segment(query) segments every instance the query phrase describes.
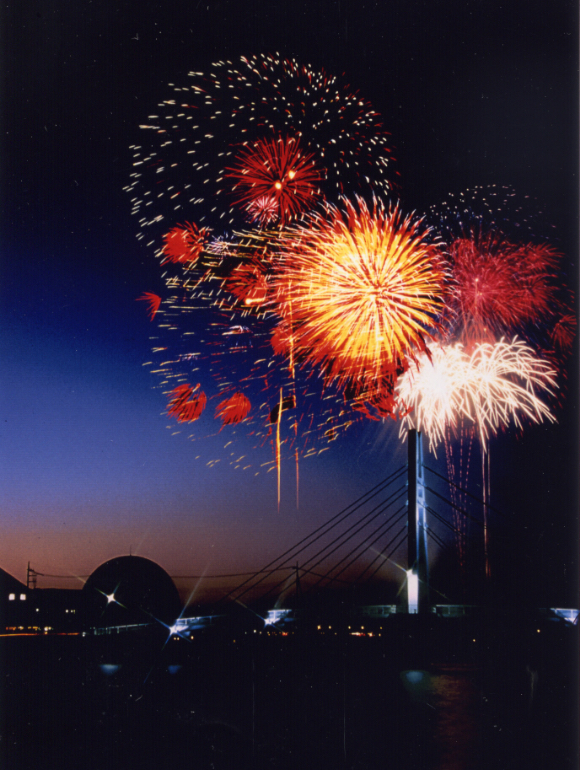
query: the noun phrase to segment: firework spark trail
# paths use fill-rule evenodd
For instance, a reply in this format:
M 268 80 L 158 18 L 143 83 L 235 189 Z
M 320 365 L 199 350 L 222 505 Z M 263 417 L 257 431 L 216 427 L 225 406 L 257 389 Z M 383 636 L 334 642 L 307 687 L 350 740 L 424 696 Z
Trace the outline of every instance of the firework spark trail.
M 231 396 L 241 382 L 263 384 L 271 375 L 272 352 L 263 329 L 270 331 L 267 318 L 268 276 L 272 266 L 272 246 L 278 235 L 264 226 L 279 225 L 320 198 L 335 199 L 345 190 L 390 192 L 393 173 L 389 138 L 371 105 L 339 79 L 276 56 L 256 56 L 211 65 L 209 73 L 191 72 L 188 85 L 172 86 L 173 92 L 143 126 L 143 144 L 133 147 L 134 169 L 127 189 L 132 197 L 133 213 L 139 218 L 138 235 L 159 259 L 170 297 L 180 294 L 171 304 L 171 323 L 167 323 L 168 310 L 159 321 L 155 349 L 168 348 L 161 363 L 152 363 L 166 385 L 189 380 L 192 369 L 211 378 L 220 396 Z M 251 341 L 233 346 L 224 344 L 210 357 L 190 353 L 191 336 L 178 346 L 164 344 L 167 330 L 188 334 L 202 323 L 192 317 L 192 308 L 210 315 L 223 311 L 216 327 L 207 322 L 209 345 L 220 347 L 219 326 L 246 327 Z M 344 407 L 337 407 L 334 433 L 357 418 L 343 419 Z M 211 237 L 212 232 L 224 232 L 225 227 L 242 233 L 232 239 Z M 325 401 L 320 422 L 328 420 L 328 388 L 319 397 Z M 233 366 L 218 367 L 219 359 L 229 357 Z M 313 391 L 312 383 L 302 378 L 302 390 Z M 293 374 L 292 353 L 289 366 Z
M 145 363 L 159 379 L 159 386 L 171 402 L 176 386 L 189 383 L 194 376 L 199 381 L 209 401 L 216 400 L 215 419 L 207 409 L 196 424 L 196 431 L 188 437 L 192 440 L 223 432 L 227 444 L 236 435 L 248 436 L 256 448 L 267 446 L 276 428 L 280 388 L 289 395 L 283 409 L 292 408 L 292 434 L 280 439 L 280 453 L 294 458 L 298 480 L 297 455 L 304 458 L 315 455 L 333 439 L 338 437 L 361 417 L 344 403 L 344 399 L 318 379 L 305 373 L 297 379 L 287 366 L 273 364 L 270 343 L 270 325 L 267 318 L 255 316 L 255 307 L 232 318 L 231 312 L 223 312 L 215 305 L 215 297 L 206 297 L 204 290 L 192 297 L 175 281 L 172 289 L 178 292 L 164 300 L 156 318 L 159 333 L 152 335 L 153 351 L 152 360 Z M 249 459 L 244 467 L 256 467 L 253 459 Z
M 523 200 L 509 187 L 492 186 L 475 188 L 449 197 L 442 205 L 430 209 L 429 220 L 445 243 L 449 269 L 447 307 L 441 318 L 443 347 L 449 351 L 457 342 L 464 345 L 465 359 L 461 362 L 467 382 L 470 367 L 474 378 L 470 386 L 463 385 L 465 398 L 457 397 L 457 417 L 447 422 L 435 403 L 430 436 L 431 445 L 437 445 L 443 429 L 447 448 L 449 436 L 462 436 L 464 427 L 471 425 L 471 437 L 477 431 L 481 447 L 485 573 L 490 574 L 487 506 L 491 493 L 489 437 L 510 423 L 521 429 L 523 418 L 538 422 L 543 419 L 554 420 L 553 415 L 538 394 L 555 396 L 555 374 L 565 374 L 564 362 L 571 349 L 576 330 L 572 297 L 562 282 L 562 256 L 549 244 L 552 228 L 541 222 L 541 212 L 531 209 L 529 199 Z M 470 452 L 463 458 L 461 438 L 458 476 L 468 473 Z M 512 349 L 502 338 L 518 337 L 519 345 Z M 448 470 L 452 470 L 452 452 L 449 443 Z M 426 410 L 420 406 L 418 410 L 427 419 Z
M 425 353 L 418 355 L 397 385 L 397 395 L 401 403 L 413 410 L 401 420 L 401 434 L 409 428 L 415 427 L 427 433 L 432 451 L 444 439 L 446 427 L 456 428 L 461 418 L 475 426 L 484 454 L 490 436 L 512 423 L 519 428 L 523 427 L 522 418 L 538 423 L 545 419 L 555 421 L 552 411 L 537 393 L 549 396 L 554 394 L 556 373 L 549 362 L 537 356 L 530 346 L 515 337 L 511 342 L 485 343 L 477 345 L 470 356 L 461 344 L 432 347 L 430 361 Z

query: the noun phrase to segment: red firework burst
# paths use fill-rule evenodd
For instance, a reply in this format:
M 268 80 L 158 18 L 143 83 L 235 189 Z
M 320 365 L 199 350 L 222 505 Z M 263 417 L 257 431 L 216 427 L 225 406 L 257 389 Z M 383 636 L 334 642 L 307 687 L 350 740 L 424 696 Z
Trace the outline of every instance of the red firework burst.
M 163 236 L 164 242 L 163 253 L 168 260 L 174 263 L 182 263 L 195 262 L 199 257 L 208 239 L 211 231 L 207 228 L 198 228 L 197 224 L 187 222 L 183 225 L 178 225 L 173 228 Z
M 555 288 L 552 281 L 554 269 L 559 257 L 558 253 L 548 245 L 520 244 L 511 243 L 499 233 L 486 233 L 457 239 L 451 243 L 448 250 L 452 268 L 451 303 L 451 324 L 459 323 L 467 339 L 474 343 L 494 339 L 499 334 L 514 333 L 527 323 L 540 320 L 550 314 L 555 297 Z
M 280 138 L 259 140 L 241 150 L 233 166 L 226 169 L 226 176 L 235 181 L 232 191 L 238 204 L 246 210 L 251 221 L 263 225 L 279 220 L 283 225 L 298 215 L 312 208 L 321 195 L 318 185 L 322 177 L 313 160 L 313 155 L 304 153 L 300 148 L 298 139 L 293 137 L 278 137 Z
M 137 299 L 137 301 L 144 301 L 148 302 L 148 311 L 150 320 L 153 320 L 161 304 L 161 297 L 153 293 L 149 292 L 145 292 L 142 296 Z
M 215 417 L 220 419 L 223 426 L 227 425 L 238 424 L 246 418 L 251 408 L 251 404 L 248 398 L 240 392 L 236 392 L 230 397 L 221 402 L 216 408 Z
M 198 419 L 205 408 L 207 401 L 207 397 L 203 391 L 196 392 L 200 387 L 199 383 L 194 387 L 188 384 L 183 384 L 174 389 L 170 394 L 171 399 L 168 406 L 168 416 L 176 418 L 178 422 L 192 422 Z
M 285 321 L 281 321 L 274 329 L 271 338 L 271 345 L 273 350 L 276 355 L 287 356 L 291 353 L 293 342 L 291 325 Z
M 571 350 L 576 333 L 577 325 L 576 316 L 572 313 L 564 313 L 556 322 L 550 333 L 550 338 L 554 346 L 561 352 L 567 353 Z
M 225 285 L 227 291 L 236 297 L 247 307 L 262 307 L 268 299 L 269 289 L 268 282 L 269 264 L 263 260 L 256 258 L 242 263 L 236 266 L 228 278 Z

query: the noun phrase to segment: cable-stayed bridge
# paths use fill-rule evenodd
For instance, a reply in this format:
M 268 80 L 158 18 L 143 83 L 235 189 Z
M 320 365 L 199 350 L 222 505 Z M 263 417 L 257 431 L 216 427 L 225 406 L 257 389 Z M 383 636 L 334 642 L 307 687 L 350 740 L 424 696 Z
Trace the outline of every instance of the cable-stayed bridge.
M 428 541 L 447 552 L 451 551 L 448 534 L 460 538 L 462 531 L 454 520 L 463 517 L 473 523 L 481 534 L 484 522 L 436 489 L 436 482 L 448 480 L 423 464 L 420 432 L 409 431 L 409 463 L 400 467 L 364 494 L 229 591 L 224 600 L 242 602 L 258 597 L 273 600 L 292 589 L 303 593 L 346 584 L 369 585 L 388 571 L 404 588 L 406 610 L 412 613 L 427 611 L 430 602 Z M 462 494 L 473 496 L 455 485 Z M 455 513 L 450 521 L 449 508 Z
M 468 570 L 478 572 L 481 583 L 489 576 L 485 533 L 486 521 L 492 512 L 505 519 L 499 510 L 423 463 L 421 435 L 418 431 L 410 430 L 408 437 L 408 461 L 359 498 L 295 543 L 254 573 L 248 575 L 225 595 L 218 605 L 218 611 L 234 604 L 260 606 L 266 625 L 281 627 L 299 616 L 310 596 L 324 595 L 324 588 L 357 587 L 374 586 L 375 590 L 388 581 L 396 581 L 399 587 L 396 604 L 384 602 L 358 607 L 357 614 L 383 616 L 394 614 L 425 615 L 433 613 L 445 617 L 464 616 L 476 611 L 476 602 L 454 603 L 430 580 L 429 555 L 436 553 L 457 568 L 456 575 Z M 553 608 L 539 611 L 538 615 L 577 623 L 578 609 Z M 203 618 L 182 618 L 176 628 L 185 633 L 199 625 Z

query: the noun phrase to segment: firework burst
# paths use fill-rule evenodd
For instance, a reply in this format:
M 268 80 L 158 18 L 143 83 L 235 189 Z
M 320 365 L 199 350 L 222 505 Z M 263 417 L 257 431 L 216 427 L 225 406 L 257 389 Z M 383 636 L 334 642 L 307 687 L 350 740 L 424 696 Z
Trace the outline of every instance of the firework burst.
M 261 225 L 279 220 L 283 225 L 299 214 L 312 208 L 320 196 L 319 182 L 323 179 L 313 160 L 313 154 L 303 154 L 296 138 L 279 137 L 272 140 L 260 140 L 249 146 L 243 147 L 236 159 L 234 165 L 226 170 L 226 176 L 234 181 L 232 192 L 235 201 L 247 211 L 251 220 Z
M 199 383 L 194 387 L 188 384 L 183 384 L 174 389 L 170 394 L 170 401 L 168 407 L 168 416 L 176 418 L 178 422 L 194 422 L 200 417 L 205 408 L 207 401 L 207 397 L 203 391 L 196 392 L 200 387 Z
M 216 409 L 216 418 L 220 419 L 223 425 L 230 425 L 237 424 L 245 419 L 250 411 L 251 407 L 250 401 L 243 393 L 237 392 L 230 397 L 220 402 Z
M 556 372 L 548 361 L 538 356 L 524 341 L 514 338 L 511 342 L 481 343 L 469 354 L 460 343 L 446 346 L 433 346 L 429 357 L 424 353 L 419 354 L 399 381 L 396 390 L 398 400 L 407 412 L 401 423 L 401 433 L 412 426 L 427 433 L 432 450 L 444 439 L 446 429 L 457 427 L 461 421 L 475 426 L 484 453 L 490 436 L 511 424 L 521 429 L 524 420 L 538 423 L 544 420 L 554 421 L 554 416 L 543 399 L 554 394 Z
M 148 312 L 150 320 L 153 321 L 160 306 L 162 301 L 161 297 L 151 292 L 146 292 L 136 301 L 146 301 L 148 304 Z
M 172 229 L 163 236 L 164 244 L 162 251 L 164 256 L 168 261 L 176 263 L 194 263 L 200 256 L 208 239 L 210 232 L 209 228 L 199 228 L 195 223 L 185 223 L 185 225 L 178 225 Z
M 296 355 L 299 359 L 321 367 L 329 381 L 374 388 L 385 375 L 396 369 L 413 349 L 423 349 L 425 340 L 433 335 L 437 327 L 434 319 L 441 308 L 443 274 L 437 247 L 430 239 L 430 232 L 420 221 L 402 215 L 397 208 L 387 210 L 376 200 L 372 211 L 360 198 L 356 205 L 346 201 L 343 211 L 328 205 L 323 214 L 312 214 L 304 224 L 289 229 L 282 239 L 281 268 L 272 280 L 287 331 L 283 337 L 291 340 Z
M 555 288 L 552 280 L 559 255 L 553 248 L 545 244 L 522 244 L 509 242 L 500 232 L 473 233 L 469 236 L 455 239 L 447 246 L 451 268 L 450 298 L 447 309 L 448 324 L 451 329 L 458 329 L 461 337 L 471 342 L 495 339 L 502 335 L 519 331 L 531 323 L 535 323 L 551 314 L 555 297 Z
M 234 393 L 248 393 L 253 409 L 240 419 L 259 443 L 270 440 L 275 429 L 278 454 L 292 443 L 292 452 L 316 453 L 316 436 L 337 436 L 358 417 L 322 377 L 313 389 L 313 379 L 295 369 L 292 335 L 288 338 L 288 366 L 273 357 L 270 341 L 279 316 L 271 281 L 279 266 L 279 242 L 281 230 L 323 200 L 336 201 L 346 191 L 368 195 L 391 192 L 394 174 L 389 138 L 371 105 L 341 80 L 278 56 L 255 56 L 232 62 L 216 62 L 206 74 L 191 72 L 188 83 L 172 86 L 173 91 L 142 126 L 142 142 L 132 147 L 134 166 L 129 187 L 134 215 L 139 219 L 138 236 L 160 261 L 167 290 L 155 317 L 159 333 L 152 335 L 152 369 L 160 378 L 160 387 L 168 394 L 170 416 L 184 422 L 199 418 L 205 404 L 196 393 L 175 393 L 175 383 L 200 379 L 208 399 L 217 398 L 217 419 L 236 426 L 228 417 L 243 412 L 223 406 Z M 296 406 L 272 425 L 268 418 L 280 399 L 294 398 Z
M 132 146 L 134 171 L 127 189 L 132 198 L 133 213 L 139 218 L 139 236 L 163 258 L 164 252 L 163 236 L 185 218 L 201 227 L 242 229 L 249 219 L 260 226 L 302 210 L 320 195 L 331 201 L 346 192 L 387 194 L 393 187 L 393 163 L 389 137 L 372 105 L 339 79 L 291 60 L 267 55 L 240 58 L 237 62 L 215 62 L 208 73 L 190 72 L 188 83 L 172 86 L 173 92 L 143 126 L 142 144 Z M 291 195 L 281 194 L 285 187 L 292 190 Z

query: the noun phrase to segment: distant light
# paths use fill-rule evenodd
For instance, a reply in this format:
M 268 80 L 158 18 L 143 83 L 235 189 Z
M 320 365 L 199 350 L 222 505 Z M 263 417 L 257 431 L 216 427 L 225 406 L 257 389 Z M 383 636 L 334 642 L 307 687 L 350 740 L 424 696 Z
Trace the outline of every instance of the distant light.
M 100 664 L 99 667 L 102 672 L 108 676 L 115 674 L 119 670 L 121 666 L 117 664 Z
M 105 594 L 108 603 L 111 603 L 116 601 L 115 597 L 114 592 L 108 595 Z
M 169 665 L 168 668 L 168 672 L 172 675 L 176 674 L 182 667 L 181 665 L 176 664 L 174 665 Z
M 408 682 L 412 684 L 417 684 L 420 682 L 422 682 L 426 675 L 424 671 L 416 670 L 411 670 L 402 673 L 403 678 Z

